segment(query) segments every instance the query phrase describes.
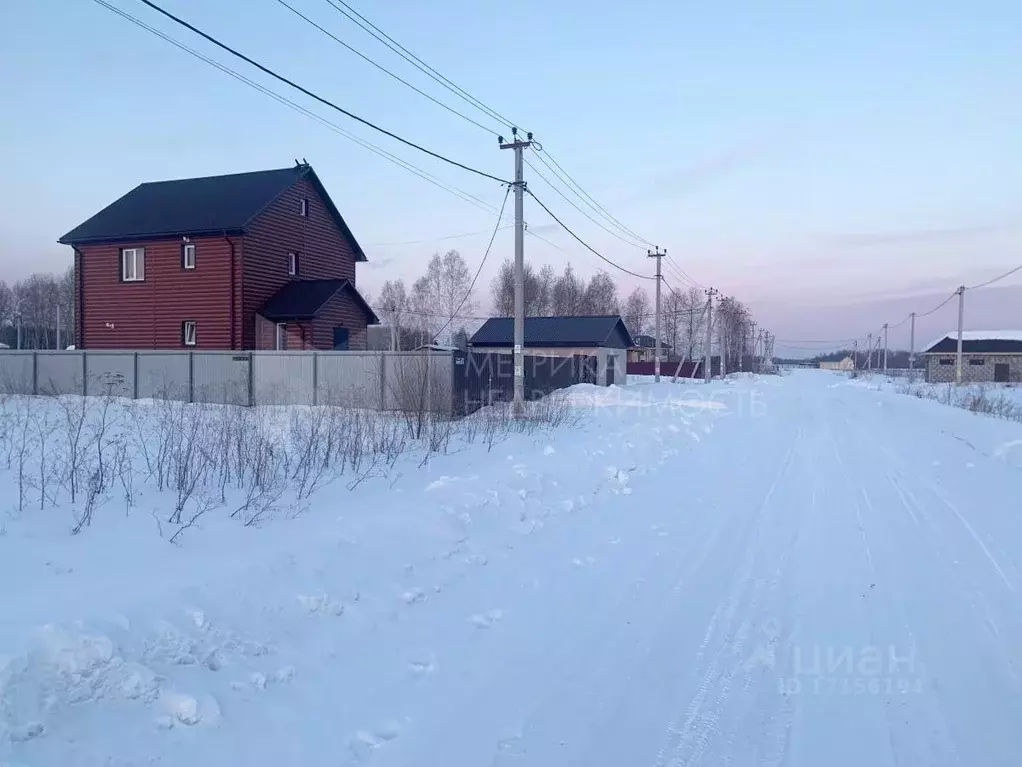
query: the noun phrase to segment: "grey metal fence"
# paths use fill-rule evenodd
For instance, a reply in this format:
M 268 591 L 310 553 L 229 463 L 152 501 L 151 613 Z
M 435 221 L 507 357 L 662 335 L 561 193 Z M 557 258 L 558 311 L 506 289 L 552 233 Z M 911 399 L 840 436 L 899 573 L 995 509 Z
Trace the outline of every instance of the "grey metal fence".
M 240 405 L 308 405 L 327 404 L 383 410 L 424 408 L 437 412 L 452 412 L 454 354 L 443 351 L 403 352 L 367 352 L 299 351 L 276 352 L 184 351 L 24 351 L 0 350 L 0 391 L 13 394 L 78 395 L 109 395 L 140 399 L 162 399 Z

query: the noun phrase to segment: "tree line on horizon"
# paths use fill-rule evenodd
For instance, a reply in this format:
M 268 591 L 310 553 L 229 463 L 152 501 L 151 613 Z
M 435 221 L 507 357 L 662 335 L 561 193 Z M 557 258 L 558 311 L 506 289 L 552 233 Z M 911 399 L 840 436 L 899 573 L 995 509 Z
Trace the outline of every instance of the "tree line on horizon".
M 431 257 L 424 274 L 413 281 L 409 289 L 402 277 L 384 282 L 377 300 L 372 302 L 383 323 L 391 328 L 392 349 L 410 349 L 433 342 L 462 346 L 482 322 L 477 287 L 472 287 L 473 274 L 459 252 L 455 249 Z M 525 316 L 570 316 L 621 315 L 633 339 L 640 335 L 653 335 L 655 327 L 655 303 L 648 290 L 637 286 L 622 299 L 618 285 L 607 272 L 597 272 L 587 280 L 576 272 L 570 261 L 559 274 L 550 263 L 538 269 L 526 261 L 523 273 Z M 661 342 L 670 345 L 669 358 L 698 356 L 706 346 L 706 296 L 703 290 L 693 287 L 677 292 L 663 285 L 661 297 Z M 748 309 L 735 298 L 722 298 L 714 305 L 715 346 L 722 337 L 731 360 L 752 353 L 752 316 Z M 488 293 L 490 312 L 486 316 L 511 317 L 514 313 L 514 267 L 512 259 L 505 259 L 490 283 Z

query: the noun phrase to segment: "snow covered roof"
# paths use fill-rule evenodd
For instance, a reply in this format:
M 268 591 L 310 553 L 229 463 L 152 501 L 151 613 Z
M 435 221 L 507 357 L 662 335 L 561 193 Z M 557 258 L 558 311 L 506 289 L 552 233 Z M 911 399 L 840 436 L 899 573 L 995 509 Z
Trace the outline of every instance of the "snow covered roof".
M 1022 353 L 1022 330 L 979 330 L 977 331 L 963 331 L 962 336 L 964 353 Z M 924 348 L 924 353 L 946 353 L 957 350 L 957 331 L 952 331 L 933 341 Z

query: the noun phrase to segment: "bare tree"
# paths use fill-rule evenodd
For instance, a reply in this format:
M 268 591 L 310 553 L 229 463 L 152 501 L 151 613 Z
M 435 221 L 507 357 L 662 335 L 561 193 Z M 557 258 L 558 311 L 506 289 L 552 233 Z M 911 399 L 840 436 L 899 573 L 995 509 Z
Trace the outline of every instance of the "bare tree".
M 652 312 L 652 304 L 648 294 L 643 288 L 637 286 L 627 298 L 624 306 L 623 319 L 633 339 L 644 332 L 649 323 Z
M 582 313 L 585 286 L 582 281 L 575 273 L 570 263 L 568 263 L 562 275 L 556 278 L 553 284 L 551 298 L 551 310 L 553 315 L 568 316 L 576 316 Z
M 399 278 L 395 281 L 387 280 L 382 287 L 377 307 L 381 317 L 391 328 L 391 350 L 401 350 L 401 329 L 409 308 L 409 298 L 403 280 Z
M 588 315 L 615 315 L 619 313 L 616 285 L 607 273 L 597 273 L 590 280 L 583 294 L 581 312 Z
M 524 302 L 526 316 L 542 316 L 548 313 L 550 286 L 553 278 L 551 266 L 545 266 L 538 274 L 529 263 L 525 262 L 523 272 Z M 515 279 L 513 262 L 508 258 L 501 265 L 491 284 L 491 294 L 495 316 L 510 317 L 514 315 L 514 297 Z
M 444 327 L 449 341 L 454 331 L 454 320 L 459 316 L 471 315 L 477 306 L 470 292 L 471 274 L 464 259 L 457 250 L 451 250 L 442 256 L 434 254 L 428 265 L 426 274 L 415 281 L 412 288 L 411 302 L 420 319 L 420 323 L 432 335 Z
M 704 329 L 706 298 L 702 291 L 697 288 L 691 288 L 685 293 L 681 294 L 681 303 L 686 314 L 682 315 L 679 330 L 679 343 L 685 346 L 685 357 L 692 359 L 697 345 L 704 343 L 705 334 Z

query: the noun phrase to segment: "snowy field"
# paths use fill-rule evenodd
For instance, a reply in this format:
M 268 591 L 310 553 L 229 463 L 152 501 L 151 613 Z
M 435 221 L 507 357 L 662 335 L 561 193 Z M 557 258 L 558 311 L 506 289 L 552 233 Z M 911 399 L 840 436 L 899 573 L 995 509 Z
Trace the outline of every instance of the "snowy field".
M 0 457 L 0 764 L 51 767 L 77 765 L 442 765 L 446 767 L 730 765 L 734 767 L 1017 766 L 1022 739 L 1022 426 L 812 370 L 788 375 L 683 385 L 638 381 L 624 388 L 574 387 L 537 425 L 518 432 L 485 415 L 452 433 L 427 423 L 413 439 L 407 420 L 341 414 L 327 422 L 304 409 L 240 415 L 207 407 L 199 420 L 157 404 L 111 407 L 109 424 L 90 411 L 80 431 L 85 447 L 73 451 L 74 401 L 7 400 Z M 79 453 L 81 481 L 71 499 L 66 462 Z M 110 446 L 102 461 L 91 448 L 102 425 Z M 193 440 L 174 439 L 181 423 L 191 424 Z M 202 462 L 188 459 L 189 444 L 202 446 Z M 323 434 L 335 435 L 328 461 Z
M 1022 422 L 1022 385 L 986 382 L 957 385 L 949 383 L 929 383 L 918 380 L 911 381 L 903 377 L 886 376 L 880 373 L 866 374 L 860 372 L 857 378 L 849 379 L 851 384 L 879 391 L 894 391 L 923 399 L 929 399 L 948 405 L 980 413 Z

